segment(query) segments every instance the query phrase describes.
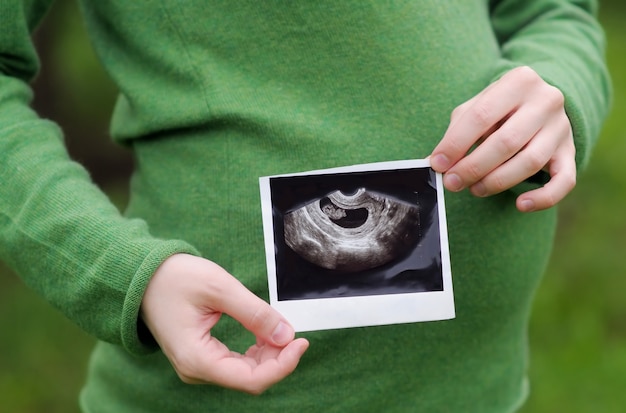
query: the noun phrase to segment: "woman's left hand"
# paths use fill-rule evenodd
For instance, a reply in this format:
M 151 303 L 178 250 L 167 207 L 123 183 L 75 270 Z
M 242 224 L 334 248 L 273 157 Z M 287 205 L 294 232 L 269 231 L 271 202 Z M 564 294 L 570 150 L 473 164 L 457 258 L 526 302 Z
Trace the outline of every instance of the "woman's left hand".
M 443 181 L 446 189 L 457 192 L 467 187 L 476 196 L 483 197 L 499 193 L 513 187 L 542 170 L 549 173 L 550 179 L 543 187 L 521 194 L 516 201 L 517 208 L 524 213 L 553 207 L 574 188 L 576 181 L 575 149 L 571 125 L 564 109 L 564 96 L 559 90 L 543 81 L 535 71 L 528 67 L 520 67 L 512 70 L 471 99 L 457 107 L 452 113 L 448 129 L 430 157 L 433 169 L 444 174 Z

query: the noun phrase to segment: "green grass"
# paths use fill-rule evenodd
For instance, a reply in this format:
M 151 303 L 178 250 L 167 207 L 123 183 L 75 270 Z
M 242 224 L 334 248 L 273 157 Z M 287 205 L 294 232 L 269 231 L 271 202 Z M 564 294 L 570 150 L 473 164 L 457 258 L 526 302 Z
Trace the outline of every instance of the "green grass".
M 626 242 L 626 218 L 623 212 L 626 201 L 626 128 L 623 124 L 626 105 L 626 32 L 623 28 L 624 11 L 616 12 L 607 9 L 602 16 L 609 39 L 609 64 L 613 73 L 615 90 L 614 109 L 601 137 L 589 168 L 580 179 L 576 191 L 561 205 L 559 230 L 552 260 L 535 302 L 530 331 L 531 353 L 531 396 L 522 413 L 566 412 L 571 413 L 599 412 L 604 413 L 623 412 L 626 405 L 626 337 L 626 272 L 623 265 Z M 64 318 L 41 299 L 22 285 L 16 277 L 0 266 L 0 413 L 77 413 L 76 399 L 84 378 L 89 353 L 94 341 Z

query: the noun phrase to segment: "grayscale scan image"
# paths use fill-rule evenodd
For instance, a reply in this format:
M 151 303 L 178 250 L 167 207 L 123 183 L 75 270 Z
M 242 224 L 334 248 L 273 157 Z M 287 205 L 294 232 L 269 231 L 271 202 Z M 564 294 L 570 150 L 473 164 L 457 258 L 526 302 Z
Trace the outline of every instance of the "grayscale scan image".
M 270 178 L 274 232 L 278 300 L 326 298 L 443 290 L 435 174 L 429 167 L 407 169 L 281 177 Z

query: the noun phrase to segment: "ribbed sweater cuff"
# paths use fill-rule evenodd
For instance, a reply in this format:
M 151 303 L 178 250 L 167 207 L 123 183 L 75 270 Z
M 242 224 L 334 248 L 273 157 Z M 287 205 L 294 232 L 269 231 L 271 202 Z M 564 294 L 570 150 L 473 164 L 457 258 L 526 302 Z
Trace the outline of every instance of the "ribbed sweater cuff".
M 198 251 L 185 242 L 176 240 L 159 242 L 145 257 L 137 269 L 129 285 L 127 294 L 123 306 L 121 324 L 121 337 L 123 345 L 131 354 L 138 355 L 144 355 L 155 351 L 158 347 L 156 342 L 145 325 L 141 320 L 139 316 L 141 304 L 147 286 L 153 275 L 159 266 L 169 257 L 178 253 L 185 253 L 195 255 L 200 255 Z

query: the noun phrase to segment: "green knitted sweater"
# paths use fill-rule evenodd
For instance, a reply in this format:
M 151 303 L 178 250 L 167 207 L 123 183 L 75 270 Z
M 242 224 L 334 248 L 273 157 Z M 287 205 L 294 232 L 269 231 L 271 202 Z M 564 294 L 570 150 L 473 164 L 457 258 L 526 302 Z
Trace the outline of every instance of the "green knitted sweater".
M 186 386 L 177 377 L 137 316 L 142 294 L 155 268 L 173 252 L 200 254 L 222 265 L 259 296 L 267 298 L 258 177 L 329 167 L 427 156 L 445 131 L 451 110 L 514 66 L 528 65 L 563 91 L 576 138 L 578 166 L 585 164 L 607 108 L 608 82 L 603 60 L 603 36 L 594 18 L 596 2 L 579 0 L 421 1 L 175 1 L 81 0 L 84 17 L 97 54 L 121 90 L 112 121 L 112 138 L 134 150 L 137 162 L 128 210 L 121 216 L 78 164 L 68 160 L 59 128 L 31 111 L 29 82 L 39 67 L 29 36 L 49 5 L 45 0 L 2 0 L 0 10 L 0 256 L 30 285 L 83 329 L 100 339 L 91 361 L 88 380 L 80 399 L 83 410 L 90 413 L 185 412 L 446 412 L 485 413 L 514 411 L 525 399 L 526 329 L 532 296 L 546 264 L 553 239 L 555 210 L 521 215 L 513 205 L 517 189 L 485 199 L 474 198 L 466 192 L 447 194 L 449 238 L 457 317 L 448 321 L 305 333 L 312 344 L 295 373 L 257 398 L 211 386 Z M 230 319 L 224 319 L 213 333 L 240 352 L 254 339 Z

